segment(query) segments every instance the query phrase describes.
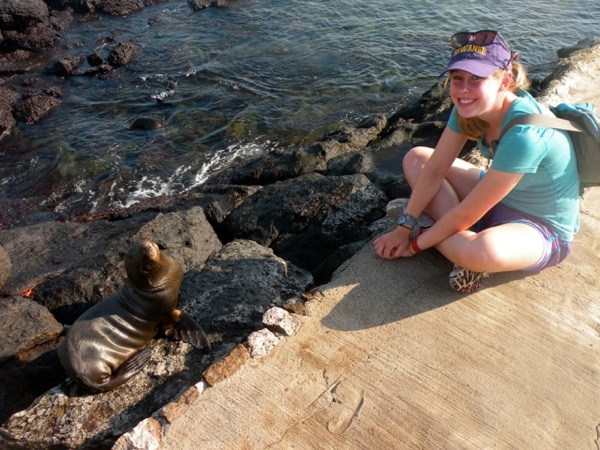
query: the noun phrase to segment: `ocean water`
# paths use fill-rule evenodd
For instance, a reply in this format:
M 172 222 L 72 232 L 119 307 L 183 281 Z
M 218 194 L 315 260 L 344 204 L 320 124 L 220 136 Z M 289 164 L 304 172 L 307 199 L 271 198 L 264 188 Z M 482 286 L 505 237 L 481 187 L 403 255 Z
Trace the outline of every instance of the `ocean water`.
M 62 106 L 36 125 L 19 125 L 15 135 L 0 141 L 0 204 L 20 202 L 35 213 L 28 220 L 41 220 L 53 212 L 78 214 L 115 206 L 127 206 L 154 195 L 175 195 L 202 184 L 210 174 L 256 153 L 307 144 L 343 123 L 352 125 L 368 114 L 390 114 L 434 84 L 449 55 L 449 37 L 456 30 L 499 29 L 536 79 L 549 75 L 559 49 L 599 35 L 600 3 L 573 0 L 489 1 L 311 0 L 236 0 L 229 9 L 192 10 L 185 0 L 168 0 L 127 18 L 102 16 L 87 23 L 73 23 L 58 46 L 38 58 L 45 64 L 66 56 L 91 54 L 94 50 L 106 57 L 111 40 L 141 45 L 135 60 L 105 79 L 78 75 L 54 83 L 62 88 Z M 147 131 L 130 130 L 131 123 L 140 116 L 166 119 L 165 128 Z

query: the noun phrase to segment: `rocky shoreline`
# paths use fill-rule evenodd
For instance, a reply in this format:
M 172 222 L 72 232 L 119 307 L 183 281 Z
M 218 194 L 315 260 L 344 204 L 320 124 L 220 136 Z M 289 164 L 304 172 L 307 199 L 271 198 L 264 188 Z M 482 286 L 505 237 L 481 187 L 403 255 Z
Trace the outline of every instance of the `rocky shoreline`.
M 248 345 L 248 336 L 264 328 L 262 315 L 275 305 L 300 314 L 309 289 L 329 280 L 334 269 L 369 241 L 374 233 L 391 225 L 382 215 L 387 199 L 408 194 L 407 187 L 391 163 L 417 142 L 433 142 L 444 121 L 426 121 L 420 124 L 399 117 L 391 128 L 389 118 L 377 117 L 366 120 L 357 128 L 338 131 L 306 149 L 261 156 L 240 168 L 217 175 L 201 188 L 182 197 L 154 199 L 129 210 L 113 210 L 65 221 L 50 221 L 0 231 L 0 244 L 10 256 L 12 270 L 1 292 L 6 309 L 0 327 L 11 332 L 0 338 L 0 370 L 3 425 L 0 436 L 7 445 L 79 448 L 107 448 L 126 431 L 164 405 L 173 401 L 203 379 L 219 380 L 211 371 L 229 373 L 228 368 L 209 369 L 233 350 L 261 353 Z M 190 348 L 188 344 L 160 339 L 153 342 L 153 362 L 124 388 L 94 396 L 82 396 L 65 378 L 54 351 L 68 325 L 90 306 L 114 291 L 123 281 L 122 256 L 133 242 L 147 238 L 157 241 L 166 252 L 184 264 L 185 272 L 180 305 L 206 329 L 213 347 L 210 353 Z M 260 348 L 275 338 L 269 333 L 253 346 Z M 34 399 L 56 385 L 53 389 L 29 406 Z
M 306 148 L 283 149 L 257 157 L 214 176 L 202 186 L 181 196 L 150 199 L 126 210 L 116 209 L 18 227 L 8 211 L 0 226 L 0 293 L 5 312 L 0 320 L 0 423 L 0 443 L 9 448 L 110 448 L 120 436 L 154 413 L 157 422 L 167 423 L 205 386 L 217 383 L 251 357 L 258 357 L 295 328 L 282 323 L 295 320 L 283 311 L 300 315 L 312 289 L 330 280 L 335 269 L 371 240 L 372 236 L 392 225 L 382 212 L 388 200 L 409 195 L 409 188 L 400 172 L 400 159 L 414 145 L 434 145 L 444 126 L 451 103 L 438 84 L 416 101 L 391 116 L 371 116 L 356 126 L 336 130 Z M 209 353 L 162 337 L 153 341 L 151 363 L 127 385 L 108 393 L 87 396 L 67 381 L 54 352 L 67 327 L 85 310 L 110 294 L 124 281 L 123 256 L 132 243 L 147 238 L 154 240 L 170 255 L 183 263 L 185 274 L 180 302 L 183 309 L 201 323 L 211 339 L 212 349 Z M 23 49 L 32 30 L 47 30 L 43 42 L 56 42 L 62 26 L 75 14 L 114 13 L 119 5 L 119 14 L 130 14 L 149 2 L 75 1 L 48 2 L 47 16 L 39 1 L 39 20 L 13 21 L 14 33 L 3 31 L 2 48 L 19 46 L 0 62 L 6 104 L 0 101 L 0 135 L 8 133 L 17 120 L 41 120 L 46 112 L 59 105 L 57 91 L 47 87 L 36 93 L 15 91 L 15 80 L 24 80 L 28 72 L 18 68 L 21 53 L 41 50 L 33 45 Z M 94 76 L 103 76 L 135 54 L 135 45 L 114 46 L 114 54 L 98 65 Z M 565 58 L 553 75 L 537 87 L 542 92 L 563 76 L 570 63 Z M 226 6 L 226 1 L 189 1 L 191 7 Z M 79 70 L 77 61 L 55 63 L 56 70 Z M 471 142 L 464 148 L 464 157 L 477 158 Z M 264 318 L 267 311 L 281 318 L 272 322 Z
M 17 123 L 35 124 L 61 105 L 61 84 L 67 77 L 78 76 L 109 78 L 115 69 L 127 65 L 139 50 L 139 46 L 131 42 L 121 42 L 110 36 L 106 37 L 102 51 L 96 51 L 87 55 L 79 55 L 54 61 L 47 66 L 37 62 L 36 56 L 59 44 L 66 30 L 73 21 L 87 22 L 101 20 L 102 15 L 121 16 L 130 16 L 151 5 L 160 3 L 165 0 L 29 0 L 25 2 L 18 0 L 4 0 L 0 6 L 0 140 L 9 135 Z M 231 0 L 187 0 L 191 10 L 201 10 L 208 7 L 227 8 Z M 143 129 L 154 128 L 161 125 L 156 120 L 146 119 L 132 124 L 132 128 Z M 4 217 L 0 222 L 0 227 L 10 226 L 10 217 Z

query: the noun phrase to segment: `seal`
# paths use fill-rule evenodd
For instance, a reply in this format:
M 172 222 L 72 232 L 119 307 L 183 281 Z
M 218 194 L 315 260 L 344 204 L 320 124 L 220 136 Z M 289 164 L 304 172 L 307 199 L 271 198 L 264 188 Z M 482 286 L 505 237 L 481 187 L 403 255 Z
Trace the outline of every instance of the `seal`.
M 192 318 L 177 308 L 183 274 L 182 264 L 161 251 L 155 242 L 145 241 L 133 246 L 125 257 L 126 281 L 115 293 L 93 306 L 78 318 L 69 329 L 65 338 L 58 347 L 58 355 L 62 365 L 71 379 L 86 390 L 94 392 L 109 391 L 123 384 L 141 371 L 151 357 L 149 343 L 161 329 L 170 337 L 187 342 L 198 348 L 210 347 L 209 341 L 199 324 Z

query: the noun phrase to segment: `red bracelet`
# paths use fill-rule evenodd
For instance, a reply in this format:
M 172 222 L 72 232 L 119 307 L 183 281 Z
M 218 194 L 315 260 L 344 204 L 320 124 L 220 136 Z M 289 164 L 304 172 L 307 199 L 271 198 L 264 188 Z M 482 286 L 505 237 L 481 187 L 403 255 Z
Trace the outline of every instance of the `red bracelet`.
M 418 236 L 411 240 L 410 245 L 411 248 L 415 255 L 423 251 L 422 250 L 418 245 L 418 241 L 417 243 Z

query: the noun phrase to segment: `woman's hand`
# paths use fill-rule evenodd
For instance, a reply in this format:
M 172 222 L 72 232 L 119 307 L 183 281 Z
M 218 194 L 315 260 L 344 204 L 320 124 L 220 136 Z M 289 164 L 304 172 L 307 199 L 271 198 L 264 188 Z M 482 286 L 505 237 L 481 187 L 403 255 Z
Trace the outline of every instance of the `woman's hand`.
M 392 231 L 380 236 L 373 241 L 374 248 L 378 257 L 385 259 L 394 259 L 400 257 L 410 257 L 414 254 L 410 251 L 409 238 L 410 230 L 404 227 L 398 227 Z

